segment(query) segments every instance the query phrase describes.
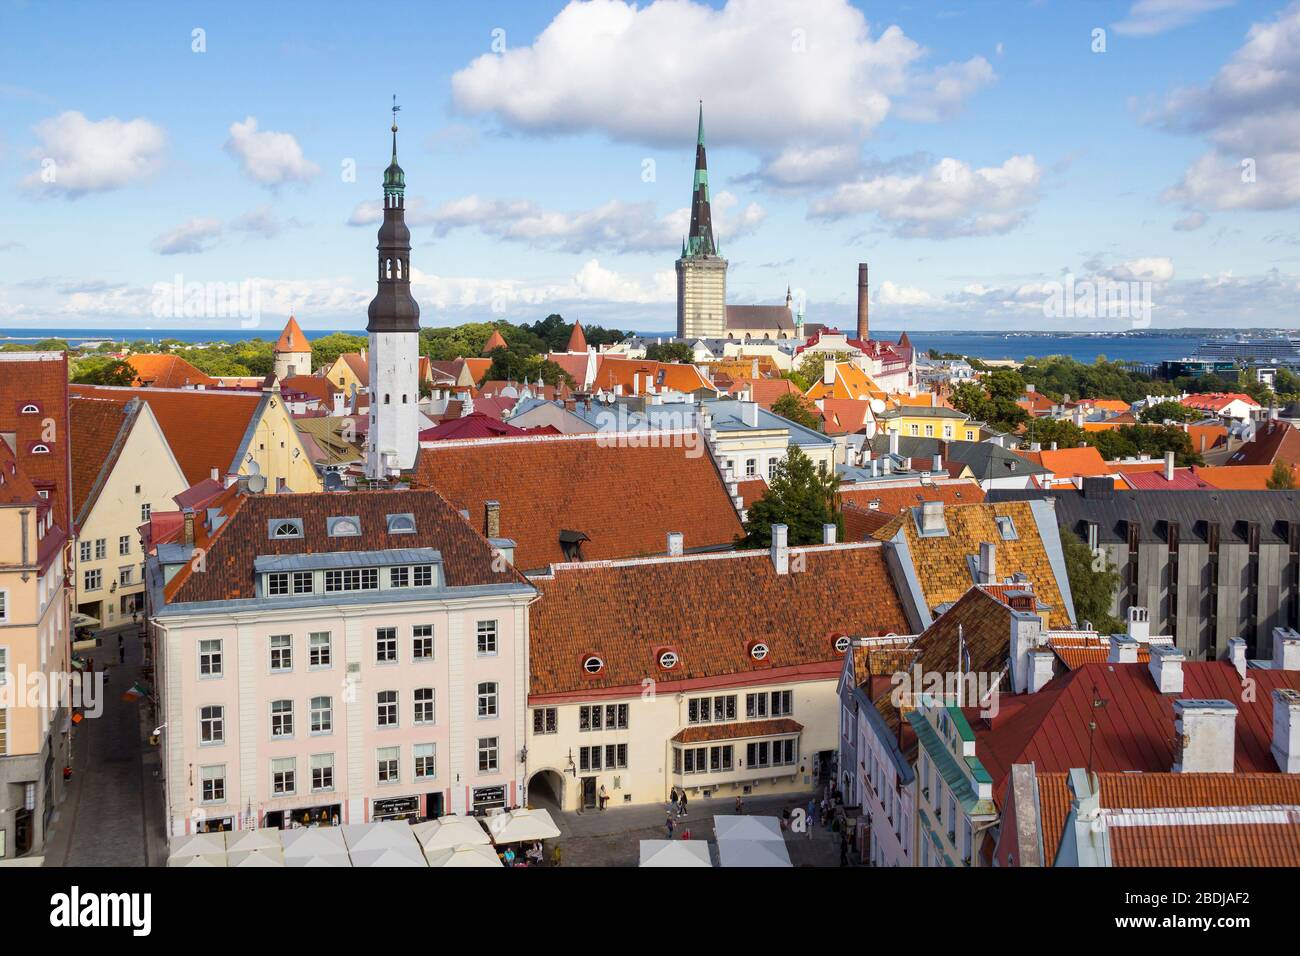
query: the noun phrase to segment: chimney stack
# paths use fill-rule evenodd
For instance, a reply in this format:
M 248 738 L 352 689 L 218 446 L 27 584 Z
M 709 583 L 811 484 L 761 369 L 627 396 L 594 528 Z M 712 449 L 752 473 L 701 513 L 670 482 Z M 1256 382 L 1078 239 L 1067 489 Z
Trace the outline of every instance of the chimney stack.
M 1272 631 L 1273 654 L 1272 667 L 1278 670 L 1295 671 L 1300 669 L 1300 633 L 1292 629 L 1280 627 L 1275 627 Z
M 1174 469 L 1175 453 L 1171 450 L 1166 452 L 1164 466 L 1164 477 L 1167 482 L 1172 482 L 1174 479 Z
M 186 507 L 183 513 L 183 539 L 185 547 L 192 549 L 195 543 L 195 515 L 192 507 Z
M 1137 663 L 1139 646 L 1137 641 L 1128 634 L 1122 635 L 1113 635 L 1110 640 L 1109 650 L 1107 659 L 1109 663 Z
M 920 530 L 922 534 L 940 534 L 946 532 L 946 526 L 943 501 L 923 501 L 920 507 Z M 983 555 L 981 550 L 981 560 Z
M 1145 607 L 1133 606 L 1128 609 L 1128 620 L 1127 635 L 1134 640 L 1141 643 L 1149 643 L 1150 631 L 1149 613 Z
M 1273 707 L 1273 732 L 1271 750 L 1281 772 L 1295 774 L 1300 772 L 1300 692 L 1289 688 L 1277 688 L 1272 691 Z
M 1245 678 L 1247 668 L 1247 648 L 1246 641 L 1239 637 L 1233 637 L 1227 643 L 1227 658 L 1237 671 L 1240 677 Z
M 498 501 L 494 500 L 485 501 L 485 537 L 491 539 L 500 537 L 500 505 Z
M 981 542 L 979 548 L 978 569 L 979 583 L 988 585 L 997 583 L 996 566 L 996 544 L 989 542 Z
M 789 552 L 787 542 L 788 527 L 784 524 L 772 524 L 771 529 L 771 558 L 777 575 L 786 575 L 789 571 Z
M 822 525 L 823 535 L 823 544 L 828 545 L 832 545 L 836 543 L 837 535 L 837 525 L 833 523 L 826 523 Z
M 220 482 L 220 478 L 219 471 L 216 467 L 212 467 L 210 471 L 210 479 L 214 482 Z
M 1185 657 L 1184 653 L 1178 648 L 1168 645 L 1149 645 L 1149 658 L 1148 669 L 1160 694 L 1181 694 L 1184 688 L 1184 677 L 1182 667 Z
M 833 356 L 824 359 L 823 370 L 823 384 L 826 386 L 833 386 L 835 382 L 835 361 Z
M 899 441 L 900 437 L 900 433 L 898 429 L 888 429 L 888 453 L 891 455 L 898 455 L 900 445 Z
M 1055 677 L 1055 653 L 1050 648 L 1042 647 L 1036 647 L 1029 651 L 1029 671 L 1028 684 L 1026 689 L 1028 693 L 1037 693 Z
M 864 343 L 868 340 L 869 332 L 869 324 L 868 320 L 869 306 L 868 292 L 869 288 L 868 279 L 868 263 L 859 263 L 858 270 L 857 329 L 857 338 Z
M 745 426 L 753 428 L 758 426 L 758 403 L 753 401 L 740 401 L 741 418 Z
M 667 536 L 667 552 L 668 556 L 678 557 L 683 555 L 683 534 L 680 532 L 669 532 Z
M 1207 700 L 1181 699 L 1174 702 L 1176 754 L 1172 770 L 1176 773 L 1230 773 L 1234 770 L 1236 706 L 1226 700 Z

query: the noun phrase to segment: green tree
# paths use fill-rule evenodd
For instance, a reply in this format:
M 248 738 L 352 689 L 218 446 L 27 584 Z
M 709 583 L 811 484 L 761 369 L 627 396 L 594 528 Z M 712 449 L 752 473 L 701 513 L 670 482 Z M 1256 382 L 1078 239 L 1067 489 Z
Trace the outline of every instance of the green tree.
M 796 445 L 791 445 L 785 458 L 778 462 L 763 497 L 749 508 L 741 547 L 760 548 L 771 546 L 771 525 L 781 523 L 788 526 L 788 544 L 821 544 L 823 524 L 834 523 L 838 529 L 838 540 L 843 538 L 842 518 L 836 506 L 836 496 L 840 482 L 838 476 L 820 469 Z
M 1292 467 L 1286 462 L 1279 460 L 1274 462 L 1273 470 L 1266 482 L 1267 488 L 1275 490 L 1289 490 L 1295 487 Z
M 49 338 L 37 341 L 33 347 L 35 351 L 70 351 L 69 343 L 65 340 L 57 338 Z
M 1139 417 L 1142 423 L 1161 424 L 1168 420 L 1179 423 L 1200 421 L 1205 415 L 1177 401 L 1167 400 L 1145 407 Z
M 771 409 L 774 413 L 795 423 L 814 430 L 818 430 L 819 421 L 813 410 L 802 396 L 793 394 L 786 394 L 781 396 L 773 402 Z
M 359 352 L 368 347 L 368 338 L 353 334 L 338 332 L 317 339 L 312 342 L 312 360 L 313 368 L 318 370 L 327 368 L 335 362 L 340 355 L 346 352 Z
M 540 355 L 529 355 L 518 353 L 510 349 L 496 348 L 491 353 L 492 362 L 482 381 L 505 381 L 519 383 L 529 382 L 534 383 L 540 378 L 544 384 L 555 386 L 565 384 L 573 389 L 574 381 L 563 368 L 556 363 L 546 360 Z
M 1046 418 L 1030 418 L 1026 425 L 1025 438 L 1030 442 L 1037 442 L 1044 448 L 1049 448 L 1054 442 L 1059 449 L 1073 448 L 1086 441 L 1086 432 L 1080 427 L 1069 420 Z
M 693 361 L 694 353 L 690 345 L 683 342 L 669 342 L 660 344 L 652 344 L 647 347 L 646 358 L 653 361 L 672 362 L 688 364 Z
M 1062 526 L 1060 534 L 1069 584 L 1078 622 L 1089 621 L 1101 633 L 1115 634 L 1124 630 L 1124 625 L 1110 613 L 1120 578 L 1118 568 L 1108 561 L 1105 551 L 1100 549 L 1094 554 L 1082 540 Z
M 808 383 L 808 388 L 814 383 L 823 381 L 825 363 L 828 359 L 837 362 L 849 361 L 849 353 L 814 352 L 805 355 L 799 362 L 794 370 L 802 380 Z
M 121 360 L 96 357 L 78 361 L 72 370 L 71 381 L 80 384 L 108 386 L 129 386 L 136 380 L 136 372 L 130 364 Z

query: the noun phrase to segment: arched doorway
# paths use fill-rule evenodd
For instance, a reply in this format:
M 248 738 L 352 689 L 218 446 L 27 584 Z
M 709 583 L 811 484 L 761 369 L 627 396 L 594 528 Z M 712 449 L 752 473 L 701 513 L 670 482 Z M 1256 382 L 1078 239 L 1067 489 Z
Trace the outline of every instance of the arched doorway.
M 533 774 L 528 781 L 527 792 L 528 804 L 533 807 L 541 807 L 550 810 L 563 810 L 564 779 L 562 774 L 552 769 L 544 769 Z

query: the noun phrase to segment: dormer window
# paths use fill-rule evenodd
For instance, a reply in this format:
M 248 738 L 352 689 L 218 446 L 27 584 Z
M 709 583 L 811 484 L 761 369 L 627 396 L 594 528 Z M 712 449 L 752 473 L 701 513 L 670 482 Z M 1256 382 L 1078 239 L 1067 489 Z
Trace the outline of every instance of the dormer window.
M 749 651 L 751 658 L 761 662 L 767 658 L 769 651 L 768 644 L 761 642 L 756 642 L 750 646 Z
M 835 638 L 833 647 L 837 652 L 843 654 L 848 650 L 851 643 L 850 638 L 846 635 L 840 635 Z
M 347 516 L 345 517 L 332 517 L 327 519 L 327 534 L 332 537 L 351 536 L 357 536 L 361 535 L 359 516 Z
M 395 514 L 386 516 L 387 530 L 388 534 L 414 534 L 416 530 L 415 521 L 412 514 Z
M 1007 541 L 1018 540 L 1018 536 L 1013 519 L 1010 516 L 1002 515 L 996 517 L 996 522 L 999 533 L 1002 539 Z
M 680 660 L 677 651 L 670 649 L 666 649 L 661 651 L 658 657 L 658 663 L 661 668 L 665 670 L 670 670 L 676 667 Z
M 588 655 L 583 662 L 583 668 L 586 673 L 593 675 L 598 674 L 603 670 L 605 665 L 603 659 L 595 655 Z
M 32 403 L 26 403 L 20 410 L 21 414 L 40 414 L 40 407 Z
M 50 450 L 47 444 L 41 443 L 37 443 L 32 446 L 30 450 L 30 454 L 48 454 Z
M 303 538 L 302 519 L 272 519 L 269 523 L 269 536 L 271 540 Z

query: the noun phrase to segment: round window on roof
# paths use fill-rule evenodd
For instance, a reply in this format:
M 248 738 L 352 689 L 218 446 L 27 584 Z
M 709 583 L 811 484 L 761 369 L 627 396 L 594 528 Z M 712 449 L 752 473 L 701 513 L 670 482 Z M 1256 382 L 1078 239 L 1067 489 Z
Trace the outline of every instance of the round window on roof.
M 768 645 L 762 642 L 757 642 L 752 645 L 750 649 L 750 654 L 753 659 L 757 661 L 762 661 L 768 656 L 769 650 Z
M 602 671 L 605 665 L 603 660 L 599 656 L 591 655 L 584 660 L 583 665 L 584 670 L 590 674 L 596 674 Z
M 675 650 L 665 650 L 660 653 L 658 660 L 660 667 L 666 670 L 671 670 L 679 663 L 679 656 Z
M 835 650 L 840 653 L 843 653 L 847 651 L 851 643 L 850 638 L 846 635 L 841 635 L 835 638 L 834 645 Z

